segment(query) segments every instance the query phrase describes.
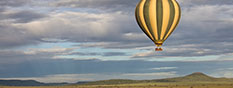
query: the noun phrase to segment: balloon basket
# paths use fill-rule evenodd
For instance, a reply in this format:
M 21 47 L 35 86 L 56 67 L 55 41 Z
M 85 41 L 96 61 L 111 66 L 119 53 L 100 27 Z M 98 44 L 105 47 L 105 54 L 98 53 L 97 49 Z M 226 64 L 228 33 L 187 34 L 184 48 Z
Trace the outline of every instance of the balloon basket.
M 155 51 L 163 51 L 163 49 L 161 48 L 155 48 Z

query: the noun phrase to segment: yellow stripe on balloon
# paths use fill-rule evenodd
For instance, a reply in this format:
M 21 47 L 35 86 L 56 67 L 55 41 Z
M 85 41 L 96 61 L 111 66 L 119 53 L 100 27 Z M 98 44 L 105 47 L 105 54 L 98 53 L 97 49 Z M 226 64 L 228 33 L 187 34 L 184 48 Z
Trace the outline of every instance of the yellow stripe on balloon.
M 168 0 L 162 0 L 163 10 L 163 18 L 162 29 L 161 33 L 160 40 L 164 40 L 163 39 L 165 36 L 166 31 L 169 23 L 170 15 L 170 6 Z
M 149 30 L 146 24 L 143 12 L 144 12 L 143 9 L 144 11 L 144 7 L 146 0 L 142 0 L 141 4 L 140 2 L 138 6 L 139 10 L 138 13 L 139 11 L 139 16 L 143 27 L 145 28 L 141 30 L 143 30 L 147 33 L 148 33 L 149 36 L 147 37 L 150 37 L 153 41 L 154 39 L 152 36 L 152 35 Z
M 178 23 L 179 23 L 180 17 L 180 7 L 176 1 L 174 0 L 172 0 L 173 5 L 174 3 L 175 12 L 175 16 L 174 21 L 171 27 L 171 28 L 165 38 L 165 40 L 168 38 L 175 29 Z

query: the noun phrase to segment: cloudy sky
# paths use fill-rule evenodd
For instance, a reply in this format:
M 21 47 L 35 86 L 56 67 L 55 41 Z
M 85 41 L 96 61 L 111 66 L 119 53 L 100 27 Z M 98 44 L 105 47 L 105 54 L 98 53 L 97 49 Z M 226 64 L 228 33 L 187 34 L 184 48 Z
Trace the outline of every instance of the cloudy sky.
M 203 72 L 209 75 L 217 77 L 226 77 L 233 78 L 233 19 L 233 0 L 176 0 L 180 3 L 182 10 L 182 16 L 181 21 L 178 27 L 170 37 L 164 44 L 164 52 L 154 52 L 155 46 L 145 35 L 138 26 L 134 16 L 134 11 L 136 4 L 141 0 L 0 0 L 0 79 L 21 79 L 25 80 L 30 79 L 36 80 L 42 82 L 68 82 L 89 81 L 111 79 L 135 79 L 139 80 L 146 79 L 155 79 L 182 76 L 196 72 Z

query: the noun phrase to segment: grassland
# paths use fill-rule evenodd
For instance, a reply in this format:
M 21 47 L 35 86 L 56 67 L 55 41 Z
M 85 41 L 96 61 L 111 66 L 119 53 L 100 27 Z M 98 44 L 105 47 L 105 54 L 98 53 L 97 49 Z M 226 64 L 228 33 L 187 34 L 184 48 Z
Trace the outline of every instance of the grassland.
M 107 85 L 77 85 L 61 86 L 44 86 L 32 87 L 26 86 L 28 87 L 22 86 L 23 87 L 18 87 L 10 86 L 12 87 L 6 86 L 0 86 L 0 88 L 233 88 L 233 83 L 231 82 L 214 83 L 212 81 L 211 83 L 205 82 L 196 82 L 198 83 L 192 82 L 184 82 L 186 83 L 182 82 L 179 83 L 175 82 L 176 83 L 172 82 L 173 83 L 165 82 L 161 83 L 144 83 L 128 84 L 123 84 Z

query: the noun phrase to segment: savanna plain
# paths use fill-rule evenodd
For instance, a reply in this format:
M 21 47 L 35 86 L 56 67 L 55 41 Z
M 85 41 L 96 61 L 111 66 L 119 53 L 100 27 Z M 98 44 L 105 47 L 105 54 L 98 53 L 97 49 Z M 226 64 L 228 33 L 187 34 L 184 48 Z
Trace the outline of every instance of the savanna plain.
M 227 82 L 223 83 L 144 83 L 128 84 L 123 84 L 107 85 L 75 85 L 59 86 L 39 86 L 35 87 L 31 86 L 20 86 L 22 87 L 16 86 L 0 86 L 0 88 L 233 88 L 233 83 Z

